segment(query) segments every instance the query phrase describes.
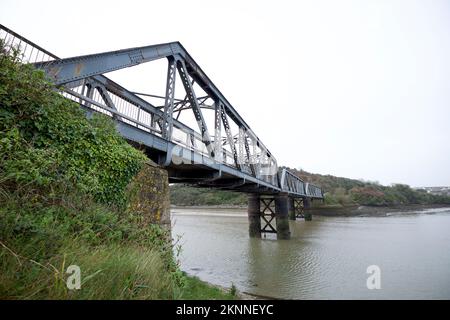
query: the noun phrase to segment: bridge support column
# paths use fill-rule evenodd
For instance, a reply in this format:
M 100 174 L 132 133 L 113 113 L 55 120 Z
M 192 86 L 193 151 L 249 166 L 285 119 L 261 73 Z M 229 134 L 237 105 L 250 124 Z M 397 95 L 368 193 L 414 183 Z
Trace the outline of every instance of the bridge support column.
M 252 237 L 257 238 L 261 238 L 261 221 L 260 202 L 260 198 L 259 194 L 250 194 L 248 197 L 248 210 L 249 232 L 249 236 Z
M 294 221 L 296 220 L 296 216 L 295 199 L 292 197 L 288 197 L 288 203 L 289 219 Z
M 277 235 L 277 239 L 290 239 L 289 220 L 289 197 L 284 194 L 280 194 L 275 197 L 275 211 L 276 221 Z
M 312 219 L 312 214 L 309 210 L 311 207 L 311 199 L 309 198 L 304 198 L 303 200 L 304 206 L 305 212 L 304 210 L 304 215 L 305 221 L 311 221 Z

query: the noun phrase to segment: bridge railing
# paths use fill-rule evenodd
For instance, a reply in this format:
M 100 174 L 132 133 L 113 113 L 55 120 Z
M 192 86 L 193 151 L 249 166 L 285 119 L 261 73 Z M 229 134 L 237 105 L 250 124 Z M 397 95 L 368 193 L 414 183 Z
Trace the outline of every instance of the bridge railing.
M 309 183 L 305 182 L 300 178 L 285 168 L 282 168 L 280 175 L 280 187 L 282 191 L 294 194 L 298 196 L 302 196 L 314 198 L 323 198 L 323 193 L 321 188 Z
M 308 184 L 307 182 L 305 187 L 307 195 L 308 195 L 313 198 L 323 198 L 323 192 L 321 188 L 316 186 L 309 183 Z
M 49 62 L 56 59 L 54 55 L 43 48 L 27 39 L 4 26 L 0 24 L 0 40 L 3 41 L 5 47 L 8 53 L 16 48 L 20 48 L 21 54 L 21 61 L 24 63 L 28 63 Z

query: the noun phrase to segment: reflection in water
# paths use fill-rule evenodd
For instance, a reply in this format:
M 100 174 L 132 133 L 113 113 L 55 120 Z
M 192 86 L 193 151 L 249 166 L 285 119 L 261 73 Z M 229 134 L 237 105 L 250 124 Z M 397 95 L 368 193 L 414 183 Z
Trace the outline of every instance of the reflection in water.
M 182 269 L 212 283 L 228 287 L 233 283 L 242 291 L 271 297 L 303 299 L 391 299 L 450 298 L 450 210 L 436 209 L 428 214 L 382 217 L 315 217 L 310 223 L 300 220 L 290 223 L 292 235 L 291 240 L 279 241 L 271 239 L 249 239 L 248 226 L 245 209 L 183 209 L 177 208 L 172 210 L 174 223 L 173 235 L 182 235 L 183 250 L 181 259 Z M 366 286 L 366 267 L 374 264 L 381 267 L 381 290 L 368 290 Z

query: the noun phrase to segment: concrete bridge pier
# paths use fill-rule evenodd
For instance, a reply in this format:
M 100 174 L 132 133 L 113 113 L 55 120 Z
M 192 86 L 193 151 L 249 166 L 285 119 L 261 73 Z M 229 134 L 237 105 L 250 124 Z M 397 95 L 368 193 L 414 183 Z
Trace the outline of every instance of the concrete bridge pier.
M 312 214 L 310 210 L 311 206 L 312 199 L 310 198 L 305 198 L 303 199 L 304 209 L 304 215 L 305 221 L 311 221 L 312 219 Z
M 261 217 L 260 202 L 260 198 L 259 194 L 250 194 L 248 197 L 248 210 L 249 232 L 249 236 L 255 238 L 261 238 Z
M 289 219 L 295 221 L 296 219 L 297 213 L 296 215 L 295 200 L 293 197 L 288 197 L 288 203 Z
M 275 197 L 275 213 L 276 219 L 277 239 L 285 240 L 290 239 L 289 218 L 289 198 L 287 194 L 280 194 Z

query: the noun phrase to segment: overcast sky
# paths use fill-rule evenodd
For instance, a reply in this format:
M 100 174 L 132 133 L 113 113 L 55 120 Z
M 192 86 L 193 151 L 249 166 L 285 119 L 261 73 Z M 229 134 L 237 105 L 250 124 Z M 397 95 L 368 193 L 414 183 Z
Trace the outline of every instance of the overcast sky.
M 415 186 L 450 185 L 450 1 L 405 0 L 371 1 L 242 1 L 45 1 L 0 0 L 0 22 L 61 57 L 65 57 L 173 41 L 180 41 L 278 160 L 278 164 L 304 169 L 311 172 L 377 181 L 383 184 L 406 183 Z M 130 88 L 163 95 L 164 83 L 147 86 L 147 81 L 141 80 Z M 150 69 L 144 70 L 165 75 L 165 70 Z

